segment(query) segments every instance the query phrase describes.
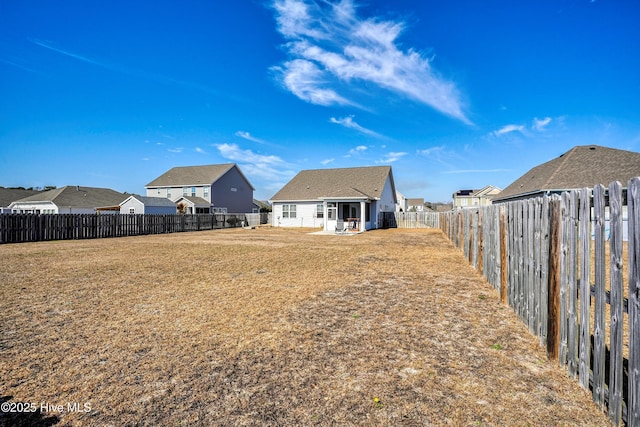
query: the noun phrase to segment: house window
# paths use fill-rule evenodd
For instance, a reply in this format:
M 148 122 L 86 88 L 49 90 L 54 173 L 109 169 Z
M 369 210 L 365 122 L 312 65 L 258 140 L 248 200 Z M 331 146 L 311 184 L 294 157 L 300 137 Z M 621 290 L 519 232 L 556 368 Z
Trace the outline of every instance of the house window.
M 167 188 L 167 198 L 171 198 L 171 188 Z
M 209 195 L 209 186 L 204 186 L 203 189 L 204 198 L 207 199 L 208 199 Z
M 226 214 L 227 212 L 227 208 L 213 208 L 213 212 L 215 213 Z
M 188 196 L 189 192 L 189 188 L 187 187 L 183 187 L 183 196 Z
M 283 218 L 296 218 L 296 205 L 292 205 L 286 204 L 282 207 Z
M 157 195 L 160 196 L 161 194 L 161 188 L 158 188 L 157 191 Z
M 129 213 L 131 214 L 135 214 L 135 208 L 129 208 Z
M 316 209 L 316 217 L 319 218 L 324 218 L 324 209 L 323 204 L 317 204 Z
M 196 196 L 196 187 L 191 187 L 191 196 L 194 197 Z

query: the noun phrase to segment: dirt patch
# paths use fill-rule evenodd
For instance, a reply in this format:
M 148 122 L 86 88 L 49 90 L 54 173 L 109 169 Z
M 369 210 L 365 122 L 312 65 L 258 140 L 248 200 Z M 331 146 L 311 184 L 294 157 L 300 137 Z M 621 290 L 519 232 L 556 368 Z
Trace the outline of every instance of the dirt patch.
M 353 236 L 311 235 L 308 230 L 265 229 L 233 230 L 68 242 L 50 242 L 0 246 L 0 322 L 0 397 L 5 401 L 64 406 L 64 411 L 38 411 L 42 425 L 57 421 L 59 425 L 441 425 L 608 425 L 606 417 L 593 406 L 588 395 L 561 369 L 547 362 L 544 349 L 452 246 L 438 230 L 380 230 Z M 0 426 L 20 421 L 16 414 L 0 415 Z M 72 411 L 87 403 L 89 411 Z

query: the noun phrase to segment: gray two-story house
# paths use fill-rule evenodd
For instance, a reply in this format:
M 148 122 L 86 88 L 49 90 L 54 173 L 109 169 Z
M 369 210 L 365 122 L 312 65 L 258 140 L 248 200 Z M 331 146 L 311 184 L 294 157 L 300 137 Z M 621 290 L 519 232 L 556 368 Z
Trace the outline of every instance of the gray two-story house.
M 175 167 L 166 172 L 146 185 L 146 196 L 167 198 L 176 203 L 178 210 L 188 213 L 251 213 L 253 208 L 253 196 L 254 188 L 236 164 L 227 164 Z

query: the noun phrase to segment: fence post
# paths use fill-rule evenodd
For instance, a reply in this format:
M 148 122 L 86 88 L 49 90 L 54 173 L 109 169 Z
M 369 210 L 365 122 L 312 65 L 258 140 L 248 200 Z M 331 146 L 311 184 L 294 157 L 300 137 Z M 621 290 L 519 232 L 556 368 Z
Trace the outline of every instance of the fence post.
M 561 224 L 561 202 L 556 198 L 550 202 L 550 245 L 548 295 L 547 343 L 547 355 L 550 360 L 558 360 L 560 316 L 559 318 L 560 288 L 560 260 L 562 229 Z
M 610 362 L 609 403 L 608 410 L 609 418 L 616 426 L 621 424 L 622 416 L 623 382 L 623 283 L 622 272 L 623 234 L 621 218 L 622 206 L 622 190 L 620 182 L 614 182 L 609 185 L 610 225 L 610 279 L 611 297 L 610 304 L 611 308 L 610 337 Z

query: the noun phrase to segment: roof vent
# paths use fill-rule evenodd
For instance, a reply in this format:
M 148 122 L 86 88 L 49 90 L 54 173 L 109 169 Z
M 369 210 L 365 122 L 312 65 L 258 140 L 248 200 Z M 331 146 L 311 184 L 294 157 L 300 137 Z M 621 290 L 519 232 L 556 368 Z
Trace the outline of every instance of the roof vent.
M 594 146 L 590 147 L 589 148 L 589 149 L 595 151 L 596 149 L 596 147 Z

